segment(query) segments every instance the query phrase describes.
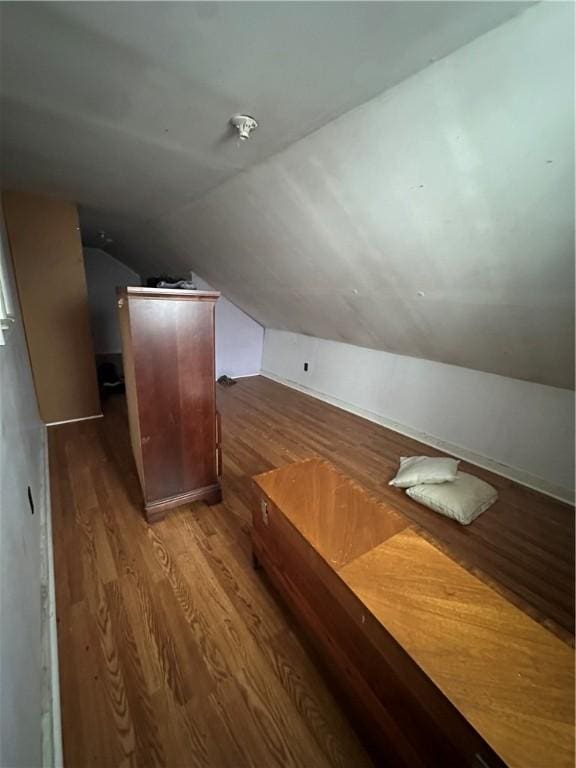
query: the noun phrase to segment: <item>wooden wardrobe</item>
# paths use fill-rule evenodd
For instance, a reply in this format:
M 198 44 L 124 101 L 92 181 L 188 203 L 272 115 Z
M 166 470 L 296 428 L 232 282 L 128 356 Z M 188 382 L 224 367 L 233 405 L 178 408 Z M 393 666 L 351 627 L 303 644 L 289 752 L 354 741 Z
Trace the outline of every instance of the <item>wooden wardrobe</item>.
M 163 518 L 168 509 L 193 501 L 204 500 L 211 505 L 221 500 L 220 474 L 221 470 L 220 424 L 216 408 L 215 385 L 215 340 L 214 319 L 215 303 L 220 294 L 214 292 L 128 287 L 117 289 L 123 347 L 124 367 L 131 441 L 144 499 L 145 517 L 149 523 Z

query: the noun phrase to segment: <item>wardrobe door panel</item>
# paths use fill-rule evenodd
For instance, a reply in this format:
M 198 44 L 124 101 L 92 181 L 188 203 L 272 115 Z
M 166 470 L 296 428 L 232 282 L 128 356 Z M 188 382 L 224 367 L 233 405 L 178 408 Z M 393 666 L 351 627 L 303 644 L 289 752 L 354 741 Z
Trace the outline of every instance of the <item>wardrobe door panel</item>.
M 130 312 L 140 419 L 142 453 L 145 481 L 145 498 L 147 503 L 185 493 L 192 489 L 205 487 L 216 483 L 215 387 L 214 382 L 214 303 L 207 301 L 147 299 L 132 297 Z

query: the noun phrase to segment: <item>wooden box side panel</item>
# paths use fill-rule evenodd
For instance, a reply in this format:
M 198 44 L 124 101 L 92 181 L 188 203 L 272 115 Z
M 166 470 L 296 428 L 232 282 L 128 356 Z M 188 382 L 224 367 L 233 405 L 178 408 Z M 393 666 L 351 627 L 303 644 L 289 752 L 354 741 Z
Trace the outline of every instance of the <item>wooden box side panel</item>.
M 120 324 L 123 352 L 123 364 L 130 434 L 131 443 L 138 474 L 143 492 L 145 496 L 145 478 L 143 468 L 140 424 L 138 406 L 138 396 L 135 378 L 134 360 L 130 322 L 130 314 L 129 301 L 120 289 L 117 293 Z
M 340 690 L 344 693 L 352 714 L 372 749 L 388 765 L 411 766 L 449 765 L 470 766 L 483 765 L 477 760 L 479 754 L 489 768 L 503 768 L 503 763 L 460 715 L 443 695 L 385 631 L 333 571 L 268 500 L 265 514 L 261 509 L 262 497 L 258 496 L 253 517 L 253 546 L 256 557 L 308 632 Z

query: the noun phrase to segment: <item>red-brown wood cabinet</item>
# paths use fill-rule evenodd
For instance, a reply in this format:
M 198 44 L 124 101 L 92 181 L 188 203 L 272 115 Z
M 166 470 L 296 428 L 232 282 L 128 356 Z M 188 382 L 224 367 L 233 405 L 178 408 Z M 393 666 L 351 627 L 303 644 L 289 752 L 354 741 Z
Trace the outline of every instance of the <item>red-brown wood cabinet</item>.
M 221 501 L 221 450 L 220 425 L 216 407 L 215 384 L 215 335 L 214 312 L 219 293 L 137 287 L 117 288 L 123 346 L 124 370 L 132 447 L 144 498 L 145 516 L 149 523 L 161 519 L 170 508 L 198 500 L 214 503 Z

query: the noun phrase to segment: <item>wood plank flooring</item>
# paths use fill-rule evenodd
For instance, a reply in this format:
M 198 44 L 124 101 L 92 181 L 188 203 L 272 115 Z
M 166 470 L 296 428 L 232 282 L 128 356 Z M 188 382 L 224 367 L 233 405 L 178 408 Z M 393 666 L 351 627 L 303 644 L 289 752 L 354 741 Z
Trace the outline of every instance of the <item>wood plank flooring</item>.
M 201 503 L 182 508 L 151 528 L 143 522 L 137 473 L 131 455 L 124 400 L 115 398 L 105 404 L 105 419 L 50 427 L 49 436 L 65 766 L 224 766 L 264 768 L 275 766 L 370 766 L 370 762 L 326 684 L 297 627 L 260 574 L 252 571 L 250 555 L 251 476 L 292 461 L 317 455 L 324 456 L 419 525 L 432 540 L 569 643 L 573 635 L 573 511 L 568 507 L 476 468 L 468 469 L 498 486 L 501 500 L 469 528 L 462 528 L 423 509 L 388 484 L 401 454 L 420 453 L 435 455 L 437 451 L 265 379 L 257 376 L 218 391 L 224 438 L 224 503 L 210 508 Z

